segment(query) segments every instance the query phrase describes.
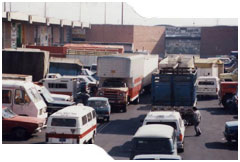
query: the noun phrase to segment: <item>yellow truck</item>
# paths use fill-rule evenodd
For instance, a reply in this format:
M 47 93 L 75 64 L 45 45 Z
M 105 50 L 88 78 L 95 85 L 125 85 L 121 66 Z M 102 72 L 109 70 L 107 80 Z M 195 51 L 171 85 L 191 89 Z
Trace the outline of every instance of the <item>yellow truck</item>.
M 221 73 L 220 76 L 220 80 L 223 81 L 238 81 L 238 68 L 236 68 L 233 72 L 229 73 Z

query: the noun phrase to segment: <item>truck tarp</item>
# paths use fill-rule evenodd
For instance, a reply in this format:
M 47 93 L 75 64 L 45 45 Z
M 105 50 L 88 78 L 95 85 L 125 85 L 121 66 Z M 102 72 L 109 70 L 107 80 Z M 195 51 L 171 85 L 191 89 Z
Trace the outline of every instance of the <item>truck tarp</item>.
M 49 70 L 49 52 L 47 51 L 43 51 L 36 49 L 17 48 L 19 49 L 3 49 L 2 52 L 2 72 L 4 73 L 15 74 L 19 74 L 32 75 L 33 79 L 33 81 L 38 81 L 44 78 L 46 78 L 45 77 Z

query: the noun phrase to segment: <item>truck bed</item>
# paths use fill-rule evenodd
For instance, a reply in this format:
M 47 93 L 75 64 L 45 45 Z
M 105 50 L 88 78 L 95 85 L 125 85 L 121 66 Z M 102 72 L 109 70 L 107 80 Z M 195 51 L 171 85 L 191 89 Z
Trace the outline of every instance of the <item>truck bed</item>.
M 154 73 L 152 76 L 152 99 L 153 105 L 164 106 L 176 107 L 183 106 L 194 106 L 196 102 L 196 85 L 195 85 L 197 73 L 196 71 L 188 72 L 184 73 L 184 72 L 175 72 L 171 73 L 169 70 L 167 73 Z

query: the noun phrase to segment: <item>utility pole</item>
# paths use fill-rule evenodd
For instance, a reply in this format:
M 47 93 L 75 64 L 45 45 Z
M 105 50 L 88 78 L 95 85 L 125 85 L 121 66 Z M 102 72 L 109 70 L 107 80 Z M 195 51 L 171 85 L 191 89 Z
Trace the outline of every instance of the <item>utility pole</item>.
M 106 24 L 106 3 L 108 2 L 105 2 L 104 5 L 104 24 Z
M 122 12 L 121 23 L 123 26 L 123 9 L 124 5 L 122 1 Z
M 47 2 L 44 2 L 44 16 L 46 19 L 47 13 L 46 7 L 47 3 L 46 5 Z

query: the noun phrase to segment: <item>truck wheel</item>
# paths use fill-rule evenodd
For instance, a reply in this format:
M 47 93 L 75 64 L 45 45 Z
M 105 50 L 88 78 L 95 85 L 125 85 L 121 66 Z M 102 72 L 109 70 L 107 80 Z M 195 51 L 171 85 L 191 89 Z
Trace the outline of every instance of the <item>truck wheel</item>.
M 127 105 L 124 105 L 122 109 L 122 112 L 127 112 Z
M 227 100 L 231 98 L 233 96 L 229 94 L 227 95 L 225 95 L 222 99 L 222 104 L 225 109 L 229 108 L 227 106 Z
M 14 138 L 19 139 L 21 140 L 26 138 L 27 137 L 27 133 L 26 129 L 22 128 L 17 128 L 13 130 L 13 134 Z
M 95 132 L 89 142 L 89 144 L 94 144 L 95 142 Z
M 135 104 L 139 104 L 140 100 L 140 99 L 139 95 L 134 101 L 133 103 Z

